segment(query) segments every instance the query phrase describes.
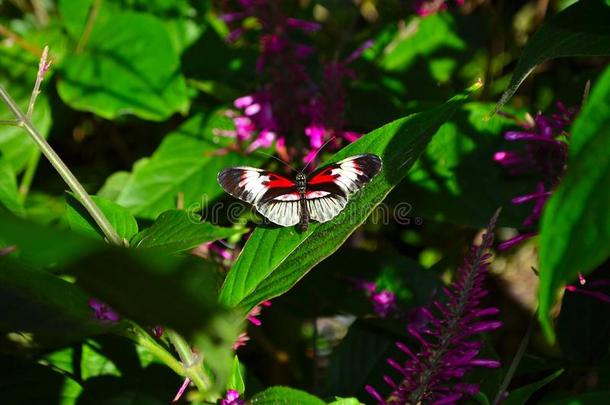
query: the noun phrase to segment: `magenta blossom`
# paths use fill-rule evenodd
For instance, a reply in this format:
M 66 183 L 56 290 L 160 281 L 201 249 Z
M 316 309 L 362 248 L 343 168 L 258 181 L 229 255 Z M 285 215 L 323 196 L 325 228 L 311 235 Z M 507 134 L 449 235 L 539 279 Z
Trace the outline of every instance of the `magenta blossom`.
M 437 12 L 448 9 L 447 0 L 416 0 L 414 6 L 416 13 L 422 17 L 437 13 Z M 464 5 L 464 0 L 454 0 L 455 6 L 460 6 Z
M 95 316 L 98 320 L 103 321 L 107 321 L 113 323 L 117 323 L 120 319 L 120 315 L 108 305 L 94 298 L 89 298 L 88 303 L 89 307 L 95 311 Z
M 556 102 L 557 112 L 547 116 L 538 113 L 536 117 L 526 122 L 519 122 L 523 129 L 522 131 L 509 131 L 505 133 L 505 140 L 525 143 L 524 149 L 520 151 L 499 151 L 494 154 L 494 160 L 505 168 L 510 175 L 533 174 L 538 178 L 536 190 L 528 194 L 512 198 L 512 204 L 534 204 L 529 216 L 524 219 L 523 227 L 534 227 L 538 222 L 546 202 L 566 171 L 569 142 L 569 135 L 567 131 L 578 111 L 576 107 L 568 108 L 561 102 Z M 498 245 L 500 250 L 506 250 L 536 235 L 538 231 L 531 231 L 519 235 Z
M 376 283 L 359 279 L 349 279 L 357 289 L 364 291 L 372 306 L 374 312 L 380 317 L 385 318 L 397 310 L 396 299 L 396 295 L 389 290 L 379 288 Z
M 239 398 L 240 396 L 239 392 L 235 390 L 229 389 L 231 390 L 228 390 L 226 395 L 224 399 L 221 400 L 221 405 L 244 405 L 245 401 Z
M 496 368 L 501 365 L 498 361 L 479 357 L 483 344 L 481 340 L 475 339 L 476 335 L 499 328 L 502 323 L 492 318 L 500 312 L 497 308 L 483 307 L 481 301 L 487 292 L 483 284 L 491 255 L 487 251 L 491 248 L 497 213 L 491 220 L 480 246 L 473 246 L 463 264 L 458 270 L 456 279 L 449 288 L 443 290 L 446 299 L 436 301 L 428 307 L 420 308 L 418 322 L 407 325 L 407 330 L 411 336 L 419 345 L 419 351 L 414 351 L 402 342 L 396 342 L 397 347 L 408 357 L 401 362 L 389 358 L 387 363 L 399 373 L 400 378 L 398 382 L 386 375 L 383 380 L 393 389 L 387 399 L 382 396 L 371 386 L 364 387 L 379 404 L 418 404 L 423 403 L 454 404 L 465 396 L 472 396 L 479 392 L 478 385 L 464 382 L 463 377 L 475 367 Z

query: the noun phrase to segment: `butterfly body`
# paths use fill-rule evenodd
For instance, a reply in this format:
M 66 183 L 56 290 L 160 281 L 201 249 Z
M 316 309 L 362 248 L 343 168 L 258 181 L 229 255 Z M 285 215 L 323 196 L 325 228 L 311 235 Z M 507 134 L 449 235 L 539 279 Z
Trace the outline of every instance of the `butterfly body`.
M 363 154 L 350 157 L 317 170 L 309 177 L 303 172 L 298 172 L 293 180 L 275 173 L 250 167 L 236 167 L 225 169 L 218 174 L 218 181 L 225 191 L 237 198 L 254 205 L 258 212 L 274 223 L 283 226 L 299 225 L 302 231 L 306 230 L 310 221 L 327 222 L 340 213 L 346 206 L 350 195 L 358 191 L 380 171 L 382 164 L 378 156 L 370 154 Z

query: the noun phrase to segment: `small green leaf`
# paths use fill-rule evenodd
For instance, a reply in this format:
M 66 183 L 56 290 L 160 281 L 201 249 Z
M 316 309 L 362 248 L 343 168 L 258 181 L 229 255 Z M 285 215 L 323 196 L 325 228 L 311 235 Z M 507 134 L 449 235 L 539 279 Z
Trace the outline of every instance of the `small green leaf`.
M 140 160 L 134 166 L 132 174 L 115 200 L 119 204 L 129 209 L 132 214 L 147 219 L 154 219 L 163 212 L 176 208 L 177 197 L 182 192 L 185 209 L 190 211 L 194 209 L 202 210 L 212 201 L 224 193 L 216 181 L 218 172 L 227 167 L 241 165 L 257 166 L 265 160 L 260 154 L 253 154 L 244 156 L 235 152 L 229 152 L 219 157 L 217 151 L 233 142 L 226 138 L 216 136 L 213 132 L 214 128 L 232 128 L 232 122 L 219 111 L 209 117 L 199 114 L 188 120 L 177 130 L 167 135 L 161 144 L 151 157 Z
M 192 249 L 203 243 L 225 238 L 242 233 L 246 230 L 240 230 L 216 226 L 206 222 L 201 222 L 198 215 L 180 210 L 172 210 L 164 212 L 160 215 L 152 226 L 135 235 L 131 241 L 132 246 L 138 248 L 154 248 L 169 253 L 176 253 Z
M 15 214 L 19 214 L 23 213 L 23 207 L 20 201 L 17 185 L 16 177 L 11 165 L 0 156 L 0 205 L 2 205 Z
M 237 356 L 235 356 L 233 362 L 232 370 L 227 385 L 227 390 L 231 389 L 238 391 L 240 395 L 243 395 L 245 391 L 245 385 L 242 371 L 242 367 Z
M 335 154 L 330 161 L 336 161 L 349 156 L 367 152 L 379 155 L 383 162 L 383 169 L 363 190 L 353 196 L 346 207 L 336 218 L 323 224 L 313 223 L 307 232 L 299 233 L 294 227 L 284 228 L 257 228 L 249 239 L 238 259 L 229 272 L 221 290 L 220 301 L 227 306 L 243 306 L 247 310 L 267 299 L 280 295 L 289 289 L 315 265 L 338 249 L 354 230 L 363 223 L 368 216 L 385 197 L 404 177 L 438 129 L 467 99 L 467 93 L 455 97 L 440 107 L 394 121 L 364 136 Z
M 129 240 L 138 233 L 138 225 L 135 219 L 126 209 L 111 201 L 97 196 L 90 196 L 107 218 L 112 226 L 123 239 Z M 80 202 L 76 199 L 72 193 L 67 193 L 66 198 L 67 208 L 66 215 L 68 223 L 73 230 L 98 239 L 104 239 L 104 235 L 99 228 L 93 219 L 84 208 Z
M 319 398 L 300 390 L 282 386 L 274 386 L 254 395 L 248 402 L 252 404 L 263 405 L 292 404 L 309 405 L 326 405 L 326 403 Z
M 548 60 L 561 57 L 578 56 L 610 55 L 610 32 L 607 28 L 610 20 L 610 7 L 601 0 L 584 0 L 577 2 L 548 20 L 532 37 L 528 42 L 515 69 L 509 86 L 502 96 L 495 109 L 497 112 L 512 97 L 523 82 L 534 70 L 536 66 Z
M 166 28 L 159 19 L 151 15 L 133 12 L 126 12 L 115 15 L 95 25 L 84 52 L 67 55 L 62 64 L 62 72 L 58 85 L 58 92 L 63 101 L 75 109 L 93 112 L 106 119 L 114 119 L 122 115 L 132 114 L 144 119 L 159 121 L 167 119 L 174 113 L 186 113 L 189 105 L 185 80 L 180 71 L 180 61 Z
M 501 404 L 508 405 L 519 405 L 527 403 L 530 397 L 539 390 L 562 374 L 564 370 L 561 369 L 548 376 L 540 380 L 530 384 L 521 387 L 510 392 L 508 396 Z
M 579 272 L 586 274 L 602 263 L 610 254 L 610 173 L 610 111 L 607 107 L 610 103 L 610 67 L 598 80 L 592 91 L 591 95 L 572 127 L 567 173 L 559 186 L 545 206 L 541 222 L 540 252 L 539 318 L 548 339 L 554 339 L 554 332 L 551 323 L 550 310 L 555 300 L 557 289 L 564 284 L 576 278 Z

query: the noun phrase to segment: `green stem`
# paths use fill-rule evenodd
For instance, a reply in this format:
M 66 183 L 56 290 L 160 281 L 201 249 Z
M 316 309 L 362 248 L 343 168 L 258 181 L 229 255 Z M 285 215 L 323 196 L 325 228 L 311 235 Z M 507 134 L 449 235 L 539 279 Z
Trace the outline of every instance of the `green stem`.
M 204 372 L 201 359 L 200 359 L 193 353 L 191 348 L 187 341 L 179 334 L 172 330 L 166 330 L 166 332 L 181 360 L 185 371 L 184 375 L 190 379 L 197 387 L 202 392 L 208 392 L 210 387 L 210 382 Z
M 135 324 L 131 324 L 129 328 L 122 333 L 123 335 L 148 351 L 179 375 L 186 376 L 185 369 L 181 362 L 177 360 L 174 356 L 161 345 L 153 339 L 141 328 Z
M 80 38 L 76 48 L 75 53 L 80 54 L 84 49 L 88 42 L 96 20 L 101 4 L 101 0 L 94 0 L 90 8 L 86 24 Z
M 9 108 L 17 119 L 19 127 L 23 127 L 37 145 L 40 150 L 50 162 L 77 197 L 102 231 L 110 243 L 123 247 L 125 243 L 96 204 L 93 201 L 86 191 L 70 170 L 61 159 L 44 138 L 37 130 L 2 86 L 0 86 L 0 97 Z
M 41 154 L 40 150 L 36 149 L 32 154 L 28 162 L 24 173 L 22 177 L 20 186 L 19 187 L 19 198 L 21 203 L 24 203 L 29 192 L 32 181 L 33 181 L 34 175 L 37 169 Z

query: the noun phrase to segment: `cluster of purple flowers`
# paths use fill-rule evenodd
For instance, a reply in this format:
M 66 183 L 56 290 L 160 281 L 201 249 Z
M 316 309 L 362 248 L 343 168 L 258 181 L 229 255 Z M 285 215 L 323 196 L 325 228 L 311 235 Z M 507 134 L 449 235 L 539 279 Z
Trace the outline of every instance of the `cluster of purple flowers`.
M 244 405 L 245 401 L 241 399 L 240 398 L 239 392 L 235 390 L 228 390 L 226 396 L 221 401 L 221 405 Z
M 339 147 L 343 141 L 351 142 L 360 137 L 359 133 L 345 130 L 344 111 L 347 97 L 343 82 L 347 79 L 354 79 L 356 75 L 348 66 L 373 44 L 368 41 L 345 59 L 326 62 L 323 68 L 322 77 L 318 83 L 311 77 L 306 68 L 306 64 L 316 52 L 314 47 L 295 40 L 296 36 L 307 37 L 321 28 L 318 23 L 289 17 L 282 10 L 280 1 L 265 0 L 222 1 L 221 9 L 224 13 L 220 16 L 231 29 L 227 41 L 234 42 L 245 36 L 252 24 L 247 22 L 253 19 L 259 23 L 258 40 L 260 49 L 256 67 L 261 82 L 256 92 L 237 98 L 233 105 L 238 111 L 227 112 L 234 122 L 235 130 L 217 130 L 218 134 L 235 138 L 239 144 L 247 144 L 244 150 L 248 153 L 260 148 L 267 148 L 274 145 L 279 155 L 285 160 L 289 161 L 301 156 L 305 162 L 309 162 L 326 141 L 333 140 L 331 147 Z M 306 134 L 306 144 L 303 143 L 303 134 Z
M 400 362 L 388 358 L 388 363 L 401 374 L 399 383 L 387 375 L 383 379 L 392 389 L 391 393 L 386 399 L 371 386 L 365 386 L 366 390 L 381 404 L 417 404 L 424 403 L 447 404 L 455 403 L 465 395 L 475 395 L 479 389 L 478 385 L 460 382 L 464 375 L 475 367 L 496 368 L 501 365 L 498 361 L 479 357 L 483 342 L 472 338 L 478 334 L 494 330 L 501 326 L 501 322 L 491 317 L 498 314 L 499 309 L 491 307 L 482 307 L 481 300 L 487 293 L 483 285 L 491 255 L 487 252 L 492 244 L 497 213 L 489 224 L 480 246 L 473 246 L 463 264 L 458 270 L 456 279 L 449 288 L 443 290 L 447 300 L 435 301 L 431 306 L 419 309 L 420 320 L 416 323 L 408 325 L 407 329 L 412 338 L 420 344 L 420 352 L 414 352 L 405 343 L 397 342 L 397 346 L 407 357 L 406 361 Z
M 509 141 L 525 142 L 525 148 L 520 151 L 499 151 L 494 154 L 494 160 L 507 169 L 509 174 L 516 175 L 532 173 L 538 177 L 536 190 L 528 194 L 512 198 L 512 204 L 535 203 L 531 213 L 523 222 L 523 226 L 528 228 L 536 225 L 541 215 L 544 205 L 565 173 L 567 163 L 569 135 L 567 131 L 578 112 L 578 107 L 567 108 L 562 102 L 556 102 L 557 112 L 547 116 L 538 113 L 534 118 L 524 122 L 519 122 L 523 129 L 522 131 L 510 131 L 505 133 L 505 139 Z M 537 230 L 521 234 L 499 245 L 500 250 L 506 250 L 538 234 Z

